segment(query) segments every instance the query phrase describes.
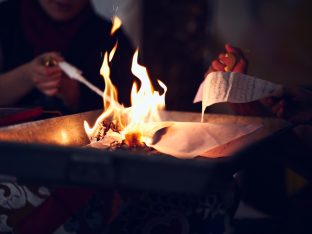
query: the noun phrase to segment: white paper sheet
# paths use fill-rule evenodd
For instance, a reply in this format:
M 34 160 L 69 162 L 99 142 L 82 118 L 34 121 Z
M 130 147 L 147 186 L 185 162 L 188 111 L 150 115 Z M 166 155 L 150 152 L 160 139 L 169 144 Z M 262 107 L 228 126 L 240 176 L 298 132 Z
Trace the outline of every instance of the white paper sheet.
M 143 135 L 152 138 L 153 142 L 149 146 L 154 148 L 160 152 L 180 158 L 192 158 L 201 155 L 214 148 L 230 142 L 238 138 L 251 133 L 262 127 L 262 124 L 251 124 L 247 125 L 239 124 L 216 124 L 210 123 L 188 122 L 159 122 L 155 123 L 148 123 L 141 128 L 144 129 Z M 90 144 L 92 147 L 105 149 L 109 145 L 109 141 L 116 141 L 110 137 L 108 139 Z
M 156 132 L 154 136 L 158 141 L 150 145 L 151 146 L 160 152 L 172 155 L 181 158 L 192 158 L 196 156 L 201 155 L 214 148 L 222 145 L 253 132 L 262 127 L 261 123 L 257 125 L 248 124 L 250 125 L 236 124 L 217 124 L 209 123 L 187 122 L 171 122 L 169 126 L 165 129 L 167 130 L 160 133 L 161 136 L 157 136 L 158 132 Z
M 245 103 L 261 99 L 269 96 L 275 91 L 281 88 L 283 86 L 277 84 L 240 73 L 226 72 L 213 72 L 208 75 L 200 86 L 194 100 L 194 103 L 202 101 L 202 112 L 204 112 L 207 107 L 213 104 L 222 102 L 241 103 Z
M 251 133 L 261 128 L 261 124 L 221 124 L 190 122 L 159 122 L 157 123 L 148 123 L 142 126 L 144 130 L 143 135 L 153 139 L 153 142 L 148 145 L 163 153 L 168 154 L 180 158 L 192 158 L 199 155 L 203 155 L 207 152 L 219 146 L 223 145 L 243 136 Z M 241 103 L 254 101 L 268 96 L 273 92 L 282 87 L 276 84 L 239 73 L 221 72 L 215 72 L 209 74 L 201 85 L 195 98 L 194 102 L 202 101 L 202 113 L 207 106 L 220 102 L 226 102 Z M 104 145 L 109 145 L 108 141 L 94 143 L 93 147 L 103 148 Z

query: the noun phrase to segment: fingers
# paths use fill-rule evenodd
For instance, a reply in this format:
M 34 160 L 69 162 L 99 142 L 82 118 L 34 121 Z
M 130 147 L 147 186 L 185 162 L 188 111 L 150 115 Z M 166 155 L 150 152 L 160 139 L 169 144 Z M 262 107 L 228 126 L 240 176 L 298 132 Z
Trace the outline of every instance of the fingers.
M 243 54 L 241 50 L 237 48 L 230 46 L 232 45 L 226 44 L 225 43 L 225 48 L 228 54 L 232 54 L 235 58 L 234 64 L 231 70 L 229 71 L 235 72 L 246 73 L 248 64 L 246 59 Z
M 218 59 L 212 61 L 211 65 L 207 73 L 205 74 L 209 74 L 211 72 L 218 71 L 235 72 L 246 73 L 247 67 L 248 66 L 247 61 L 244 57 L 240 49 L 233 47 L 229 44 L 225 44 L 225 47 L 226 53 L 223 53 L 219 54 Z
M 247 69 L 247 61 L 243 58 L 242 57 L 238 59 L 236 64 L 233 68 L 232 71 L 235 72 L 246 73 Z
M 46 67 L 41 65 L 40 66 L 36 66 L 33 68 L 33 72 L 37 75 L 36 76 L 42 77 L 48 79 L 50 78 L 48 77 L 59 75 L 59 77 L 62 73 L 62 71 L 59 66 L 50 67 Z
M 214 60 L 211 64 L 212 69 L 215 71 L 224 71 L 224 69 L 226 65 L 221 63 L 219 60 Z
M 229 54 L 225 53 L 226 54 L 222 53 L 221 53 L 218 58 L 219 58 L 219 61 L 227 66 L 232 65 L 234 63 L 236 62 L 234 60 L 233 62 L 233 57 L 229 56 Z
M 37 57 L 31 62 L 29 67 L 30 71 L 30 76 L 32 81 L 37 88 L 43 93 L 48 96 L 51 96 L 57 94 L 63 74 L 63 73 L 59 66 L 56 66 L 57 63 L 64 60 L 64 59 L 59 53 L 55 52 L 49 52 L 41 55 Z
M 61 77 L 59 76 L 54 76 L 49 79 L 38 79 L 36 83 L 35 83 L 37 88 L 43 93 L 48 96 L 52 96 L 57 94 L 59 90 L 61 83 Z
M 64 59 L 60 53 L 56 52 L 48 52 L 43 54 L 38 57 L 38 61 L 42 64 L 45 64 L 46 61 L 50 59 L 57 63 L 61 61 L 64 61 Z
M 52 59 L 54 63 L 55 62 L 64 61 L 63 57 L 59 54 L 55 52 L 51 52 L 40 55 L 31 62 L 29 68 L 30 72 L 30 77 L 35 87 L 43 93 L 48 96 L 53 96 L 57 94 L 59 90 L 60 86 L 60 83 L 63 75 L 62 71 L 59 66 L 53 66 L 53 64 L 48 66 L 43 62 L 48 60 L 46 59 Z
M 55 89 L 59 88 L 60 84 L 60 80 L 58 79 L 54 80 L 53 80 L 46 82 L 42 82 L 38 84 L 38 88 L 39 87 L 42 89 Z
M 53 67 L 38 67 L 40 68 L 35 68 L 33 74 L 32 79 L 35 84 L 47 82 L 54 80 L 60 80 L 63 75 L 62 71 Z
M 48 78 L 44 77 L 38 77 L 34 78 L 34 82 L 37 86 L 43 84 L 53 82 L 61 82 L 62 77 L 60 76 L 52 76 Z

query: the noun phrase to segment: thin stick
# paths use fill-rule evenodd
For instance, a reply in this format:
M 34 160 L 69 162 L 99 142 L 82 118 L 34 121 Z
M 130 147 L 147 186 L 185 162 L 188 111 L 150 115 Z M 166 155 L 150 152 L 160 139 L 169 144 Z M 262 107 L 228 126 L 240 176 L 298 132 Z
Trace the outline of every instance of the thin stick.
M 84 78 L 81 74 L 82 72 L 78 69 L 72 65 L 66 62 L 59 62 L 59 64 L 58 64 L 61 69 L 68 77 L 81 83 L 85 85 L 91 90 L 97 94 L 102 97 L 104 96 L 104 92 L 94 85 Z M 112 103 L 113 100 L 108 96 L 105 96 L 105 101 Z M 120 106 L 119 104 L 115 102 L 114 104 L 118 106 Z

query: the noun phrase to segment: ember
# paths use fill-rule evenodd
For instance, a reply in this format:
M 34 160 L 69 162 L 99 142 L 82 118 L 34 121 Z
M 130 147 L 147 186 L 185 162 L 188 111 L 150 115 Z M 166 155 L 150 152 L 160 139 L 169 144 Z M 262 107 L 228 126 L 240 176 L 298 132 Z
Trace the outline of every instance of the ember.
M 141 141 L 141 135 L 138 133 L 128 133 L 125 135 L 125 139 L 124 141 L 128 146 L 133 147 L 144 147 L 147 145 Z
M 152 154 L 162 154 L 155 149 L 146 145 L 141 139 L 141 135 L 138 133 L 129 133 L 122 137 L 121 132 L 120 125 L 114 121 L 109 120 L 105 120 L 99 125 L 97 134 L 89 140 L 92 142 L 90 146 L 92 147 L 104 149 L 111 151 L 120 150 L 135 151 L 139 153 Z

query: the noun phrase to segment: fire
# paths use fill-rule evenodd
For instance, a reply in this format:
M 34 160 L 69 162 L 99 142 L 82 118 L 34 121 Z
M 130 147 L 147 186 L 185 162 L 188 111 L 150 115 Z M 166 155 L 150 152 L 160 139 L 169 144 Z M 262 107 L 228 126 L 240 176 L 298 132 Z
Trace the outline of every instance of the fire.
M 111 51 L 109 55 L 109 62 L 111 62 L 117 49 L 118 44 L 118 40 L 115 45 Z
M 104 58 L 102 66 L 100 70 L 100 74 L 103 76 L 105 85 L 105 89 L 103 95 L 103 99 L 104 111 L 97 119 L 94 126 L 91 129 L 89 125 L 85 120 L 84 123 L 84 127 L 87 134 L 90 139 L 94 138 L 93 137 L 97 132 L 102 122 L 106 119 L 110 119 L 111 121 L 115 121 L 121 125 L 123 128 L 123 122 L 121 118 L 125 109 L 123 106 L 119 104 L 118 99 L 118 95 L 116 87 L 115 87 L 111 81 L 110 76 L 110 68 L 108 62 L 108 53 L 106 52 L 104 56 Z
M 122 23 L 122 22 L 119 17 L 115 16 L 113 18 L 113 25 L 111 31 L 110 35 L 111 34 L 112 35 L 121 27 Z
M 150 139 L 146 138 L 142 133 L 144 131 L 142 123 L 157 122 L 161 120 L 159 113 L 159 110 L 165 109 L 165 94 L 167 90 L 166 86 L 159 79 L 158 81 L 159 85 L 164 89 L 164 93 L 161 96 L 158 91 L 154 91 L 153 87 L 148 76 L 147 71 L 145 67 L 138 64 L 138 49 L 133 56 L 131 72 L 141 81 L 141 86 L 139 90 L 136 83 L 133 84 L 131 94 L 131 109 L 127 116 L 129 123 L 124 129 L 123 132 L 124 135 L 129 135 L 133 134 L 139 137 L 139 141 L 144 142 L 149 145 Z
M 159 91 L 155 91 L 148 76 L 147 69 L 143 66 L 138 64 L 138 50 L 134 53 L 131 70 L 132 72 L 141 82 L 140 87 L 134 81 L 131 92 L 131 107 L 126 108 L 118 102 L 118 93 L 110 78 L 110 70 L 109 63 L 112 59 L 117 48 L 117 42 L 109 54 L 107 51 L 104 56 L 103 63 L 99 73 L 104 77 L 105 89 L 103 95 L 104 111 L 97 119 L 93 127 L 91 127 L 85 120 L 84 127 L 86 132 L 90 140 L 94 139 L 101 126 L 101 123 L 105 120 L 111 121 L 119 126 L 121 130 L 120 134 L 123 140 L 124 139 L 126 144 L 134 146 L 139 146 L 143 144 L 143 142 L 148 145 L 151 141 L 150 136 L 144 135 L 146 123 L 154 122 L 158 122 L 161 120 L 159 111 L 165 108 L 165 95 L 168 87 L 158 79 L 159 86 L 163 88 L 164 92 L 160 95 Z

